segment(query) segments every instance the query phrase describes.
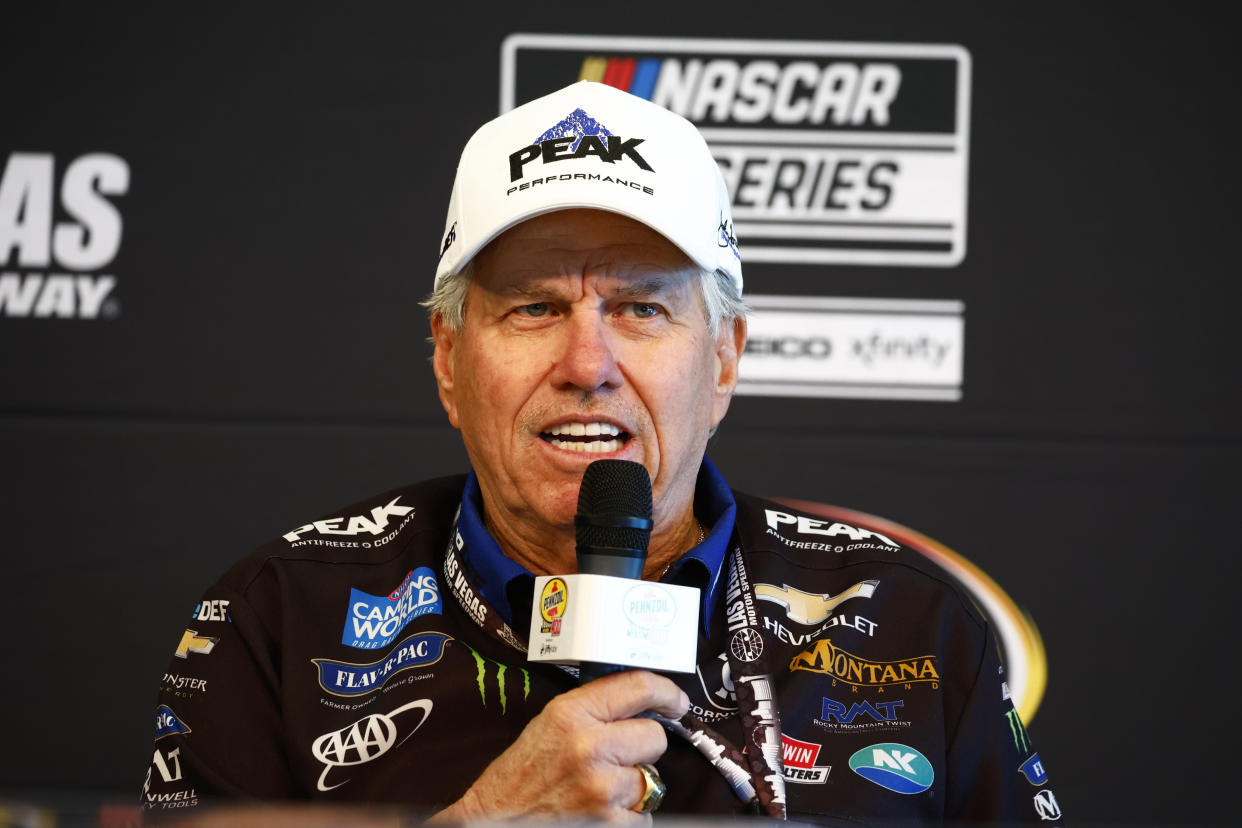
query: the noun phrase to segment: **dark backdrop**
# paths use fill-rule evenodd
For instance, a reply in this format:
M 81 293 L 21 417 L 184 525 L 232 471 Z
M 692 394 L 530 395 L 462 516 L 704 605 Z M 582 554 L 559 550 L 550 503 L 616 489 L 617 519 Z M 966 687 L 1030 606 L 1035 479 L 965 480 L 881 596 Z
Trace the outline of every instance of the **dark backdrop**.
M 955 267 L 762 264 L 746 269 L 752 293 L 960 300 L 966 304 L 964 378 L 960 402 L 740 397 L 709 452 L 734 485 L 758 493 L 836 503 L 887 516 L 947 543 L 987 570 L 1041 626 L 1050 662 L 1048 693 L 1031 729 L 1066 810 L 1076 822 L 1232 822 L 1226 780 L 1239 735 L 1233 695 L 1239 678 L 1232 629 L 1237 547 L 1232 528 L 1239 451 L 1236 207 L 1239 180 L 1235 37 L 1211 7 L 1191 4 L 868 4 L 441 6 L 389 3 L 329 7 L 9 6 L 0 54 L 0 164 L 17 152 L 54 157 L 55 221 L 73 220 L 57 189 L 74 159 L 105 152 L 125 160 L 130 179 L 124 195 L 108 196 L 124 228 L 115 258 L 84 274 L 53 258 L 27 264 L 0 248 L 0 269 L 26 281 L 32 274 L 111 275 L 116 283 L 94 319 L 0 313 L 0 453 L 4 467 L 0 709 L 9 748 L 0 755 L 0 789 L 82 791 L 135 800 L 149 757 L 156 682 L 200 590 L 257 542 L 368 493 L 462 468 L 466 459 L 434 396 L 420 299 L 430 288 L 457 151 L 474 127 L 498 112 L 501 41 L 514 32 L 959 44 L 972 56 L 968 233 L 965 259 Z

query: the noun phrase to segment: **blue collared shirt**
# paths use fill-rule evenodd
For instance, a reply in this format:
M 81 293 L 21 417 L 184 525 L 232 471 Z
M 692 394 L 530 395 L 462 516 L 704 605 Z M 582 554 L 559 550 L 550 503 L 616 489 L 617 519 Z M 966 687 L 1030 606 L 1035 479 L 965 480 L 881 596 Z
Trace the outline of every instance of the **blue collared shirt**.
M 723 581 L 724 560 L 736 517 L 736 504 L 726 482 L 711 462 L 704 457 L 696 483 L 695 514 L 705 526 L 712 527 L 704 539 L 672 564 L 662 577 L 662 581 L 701 588 L 700 613 L 705 634 L 710 634 L 710 616 Z M 483 523 L 481 494 L 475 473 L 470 471 L 463 491 L 459 528 L 465 543 L 464 562 L 473 572 L 483 597 L 512 628 L 525 631 L 528 621 L 525 617 L 515 624 L 515 603 L 525 604 L 528 611 L 534 576 L 524 567 L 506 556 Z

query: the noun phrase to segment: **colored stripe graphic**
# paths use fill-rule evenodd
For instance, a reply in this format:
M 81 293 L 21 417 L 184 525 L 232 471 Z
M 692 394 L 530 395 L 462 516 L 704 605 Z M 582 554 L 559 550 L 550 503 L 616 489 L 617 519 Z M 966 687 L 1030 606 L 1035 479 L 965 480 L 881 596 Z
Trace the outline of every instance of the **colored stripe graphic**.
M 631 58 L 610 58 L 605 72 L 604 83 L 627 92 L 635 70 L 635 60 Z
M 611 57 L 589 56 L 584 58 L 579 73 L 578 80 L 583 80 L 604 83 L 629 92 L 638 97 L 651 101 L 663 62 L 657 58 L 645 58 L 641 60 L 628 57 Z
M 1022 721 L 1028 723 L 1034 719 L 1047 686 L 1047 660 L 1042 638 L 1032 618 L 1020 608 L 994 580 L 965 557 L 937 541 L 911 529 L 883 518 L 840 507 L 806 501 L 783 498 L 771 498 L 793 508 L 845 523 L 874 530 L 927 556 L 955 577 L 977 602 L 994 625 L 1004 650 L 1006 671 L 1012 699 Z
M 580 81 L 602 82 L 608 62 L 606 58 L 589 56 L 584 58 L 578 79 Z
M 662 64 L 661 60 L 654 58 L 647 58 L 638 62 L 629 90 L 632 94 L 651 101 Z

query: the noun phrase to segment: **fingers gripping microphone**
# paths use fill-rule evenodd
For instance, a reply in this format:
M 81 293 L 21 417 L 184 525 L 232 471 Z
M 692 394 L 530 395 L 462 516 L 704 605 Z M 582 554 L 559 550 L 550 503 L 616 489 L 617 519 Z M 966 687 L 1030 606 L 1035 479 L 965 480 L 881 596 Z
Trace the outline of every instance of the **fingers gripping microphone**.
M 604 459 L 593 462 L 587 468 L 581 484 L 575 526 L 578 571 L 582 573 L 641 579 L 653 524 L 651 482 L 645 467 L 633 461 Z M 580 684 L 622 668 L 615 665 L 582 662 L 580 666 Z

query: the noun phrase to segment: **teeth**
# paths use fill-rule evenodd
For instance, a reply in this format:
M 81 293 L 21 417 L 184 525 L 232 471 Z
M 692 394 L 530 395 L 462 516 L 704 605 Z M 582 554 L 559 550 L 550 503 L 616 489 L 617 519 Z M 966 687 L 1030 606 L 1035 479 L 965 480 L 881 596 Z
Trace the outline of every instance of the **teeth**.
M 581 442 L 552 439 L 550 444 L 559 449 L 582 453 L 607 453 L 617 451 L 620 447 L 620 441 L 614 440 Z
M 572 422 L 558 425 L 553 427 L 546 432 L 551 435 L 592 436 L 606 435 L 619 437 L 620 429 L 612 424 L 601 422 Z

